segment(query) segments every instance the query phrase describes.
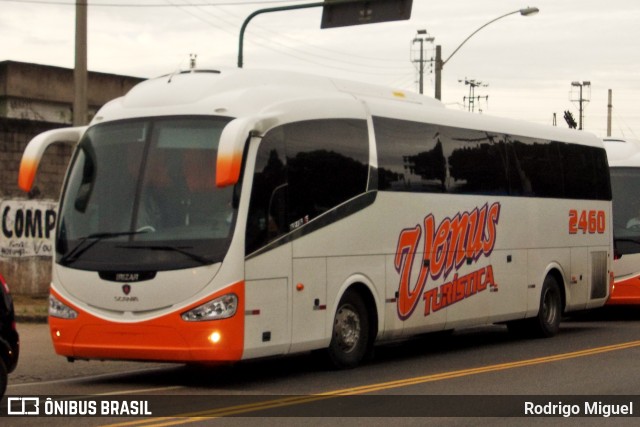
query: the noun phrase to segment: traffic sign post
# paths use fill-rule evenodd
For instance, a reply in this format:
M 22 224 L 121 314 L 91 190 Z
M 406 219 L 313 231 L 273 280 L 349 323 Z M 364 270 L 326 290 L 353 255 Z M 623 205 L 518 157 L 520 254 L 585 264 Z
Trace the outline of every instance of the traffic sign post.
M 326 0 L 321 2 L 266 8 L 255 11 L 246 18 L 241 28 L 239 38 L 238 60 L 237 64 L 239 69 L 243 67 L 243 54 L 244 34 L 249 23 L 255 16 L 266 13 L 319 7 L 323 7 L 323 15 L 321 23 L 321 29 L 357 25 L 409 19 L 411 15 L 412 0 Z

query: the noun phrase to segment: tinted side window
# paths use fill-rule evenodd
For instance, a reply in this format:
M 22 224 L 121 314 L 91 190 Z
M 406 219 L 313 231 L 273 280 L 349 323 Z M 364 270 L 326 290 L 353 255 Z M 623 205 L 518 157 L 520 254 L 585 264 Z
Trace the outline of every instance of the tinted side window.
M 580 199 L 610 199 L 610 182 L 608 178 L 606 155 L 604 150 L 596 147 L 591 147 L 572 144 L 561 144 L 561 156 L 563 157 L 565 185 L 568 197 Z
M 366 120 L 321 120 L 298 122 L 272 129 L 262 140 L 258 149 L 247 223 L 245 246 L 246 254 L 251 253 L 280 237 L 302 226 L 321 214 L 366 191 L 369 168 L 369 149 Z
M 610 200 L 611 196 L 606 154 L 603 148 L 494 133 L 486 131 L 460 128 L 378 117 L 374 117 L 378 159 L 378 189 L 390 191 L 437 192 L 555 198 Z
M 446 127 L 442 131 L 445 142 L 445 154 L 448 163 L 450 178 L 448 188 L 449 192 L 469 194 L 489 194 L 508 195 L 510 190 L 506 172 L 508 168 L 507 163 L 508 159 L 505 148 L 505 142 L 495 135 L 487 132 Z
M 289 227 L 294 229 L 338 205 L 366 191 L 369 167 L 369 153 L 367 127 L 365 120 L 334 119 L 298 122 L 283 126 L 287 159 L 289 191 Z
M 505 143 L 493 135 L 480 131 L 440 126 L 417 122 L 377 117 L 373 118 L 376 137 L 378 160 L 378 182 L 380 190 L 422 192 L 447 192 L 477 194 L 509 194 L 509 181 L 507 175 L 506 165 L 509 159 L 505 150 Z
M 592 153 L 593 157 L 595 178 L 594 177 L 595 182 L 593 198 L 600 200 L 612 200 L 612 188 L 610 176 L 610 171 L 606 152 L 604 148 L 593 147 L 589 147 L 589 149 Z
M 559 143 L 554 143 L 542 142 L 531 139 L 523 138 L 519 138 L 519 140 L 513 143 L 515 154 L 515 164 L 521 176 L 523 195 L 535 197 L 554 197 L 559 198 L 564 197 L 565 191 L 563 183 L 563 171 L 562 162 L 559 151 Z
M 418 122 L 404 121 L 379 117 L 374 117 L 373 120 L 376 137 L 378 161 L 378 186 L 380 190 L 426 192 L 443 192 L 445 188 L 446 172 L 446 164 L 439 132 L 435 126 Z
M 245 241 L 245 247 L 246 253 L 250 253 L 280 236 L 288 231 L 288 225 L 286 213 L 287 188 L 286 173 L 286 162 L 282 127 L 268 133 L 263 139 L 258 149 L 248 216 Z

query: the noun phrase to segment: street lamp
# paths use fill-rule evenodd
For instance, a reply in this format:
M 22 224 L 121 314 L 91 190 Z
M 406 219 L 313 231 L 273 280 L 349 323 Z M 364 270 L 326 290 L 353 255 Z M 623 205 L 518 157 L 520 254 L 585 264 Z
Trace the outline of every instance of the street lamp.
M 441 45 L 436 45 L 435 84 L 435 98 L 441 100 L 441 86 L 442 70 L 444 66 L 472 36 L 487 26 L 496 21 L 505 17 L 518 13 L 523 16 L 530 16 L 538 13 L 539 9 L 535 7 L 529 7 L 521 9 L 500 16 L 484 24 L 473 32 L 456 48 L 448 58 L 443 61 L 441 58 Z
M 583 130 L 583 121 L 584 115 L 583 102 L 590 102 L 590 97 L 583 98 L 583 87 L 590 89 L 591 84 L 590 81 L 585 81 L 581 82 L 577 81 L 573 81 L 571 84 L 572 87 L 579 87 L 579 99 L 571 99 L 572 102 L 579 102 L 579 130 Z

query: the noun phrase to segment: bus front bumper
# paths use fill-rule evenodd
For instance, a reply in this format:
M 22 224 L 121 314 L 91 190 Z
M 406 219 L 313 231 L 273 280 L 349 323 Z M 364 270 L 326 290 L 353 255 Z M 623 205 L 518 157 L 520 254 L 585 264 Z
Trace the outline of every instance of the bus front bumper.
M 154 319 L 137 322 L 118 322 L 97 317 L 79 308 L 63 298 L 53 290 L 50 291 L 56 298 L 77 311 L 78 315 L 75 319 L 65 319 L 49 316 L 49 325 L 54 347 L 57 354 L 73 359 L 128 360 L 197 363 L 238 361 L 242 358 L 243 350 L 244 322 L 243 316 L 244 284 L 239 283 L 225 289 L 222 293 L 235 292 L 238 296 L 239 303 L 235 315 L 227 319 L 191 322 L 182 320 L 181 314 L 217 296 L 212 295 L 178 311 Z

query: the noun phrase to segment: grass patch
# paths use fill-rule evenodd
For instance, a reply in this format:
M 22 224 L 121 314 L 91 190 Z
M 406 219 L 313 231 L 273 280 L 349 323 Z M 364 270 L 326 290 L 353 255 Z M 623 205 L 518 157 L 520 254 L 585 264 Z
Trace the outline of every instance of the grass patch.
M 20 317 L 43 316 L 47 317 L 48 311 L 48 295 L 37 296 L 21 295 L 12 295 L 14 303 L 15 314 Z

